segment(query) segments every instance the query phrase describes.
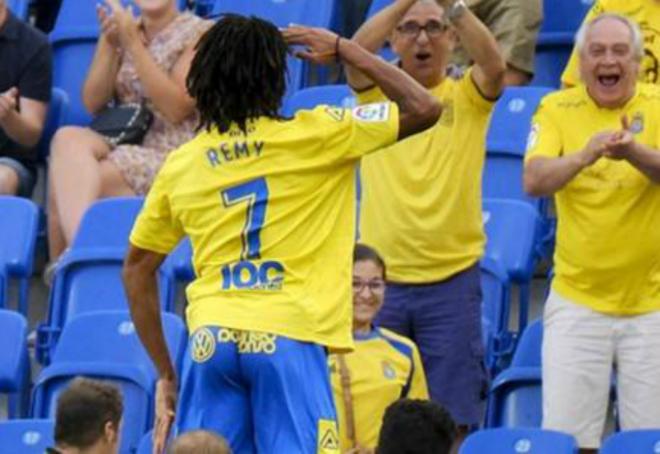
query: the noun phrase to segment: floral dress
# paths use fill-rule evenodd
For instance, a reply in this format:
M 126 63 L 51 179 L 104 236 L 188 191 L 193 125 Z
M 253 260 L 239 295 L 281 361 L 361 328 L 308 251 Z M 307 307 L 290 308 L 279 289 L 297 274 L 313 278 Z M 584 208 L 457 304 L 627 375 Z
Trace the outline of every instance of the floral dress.
M 138 76 L 133 60 L 129 54 L 125 54 L 117 76 L 115 91 L 119 104 L 144 102 L 154 115 L 153 121 L 141 145 L 119 145 L 110 152 L 108 159 L 118 167 L 124 179 L 137 195 L 143 195 L 147 193 L 158 171 L 167 157 L 168 153 L 193 137 L 198 117 L 193 115 L 178 124 L 173 124 L 161 114 L 146 96 L 145 90 Z M 204 20 L 189 13 L 181 13 L 146 45 L 149 52 L 159 67 L 170 73 L 185 49 L 193 44 L 212 26 L 212 22 Z

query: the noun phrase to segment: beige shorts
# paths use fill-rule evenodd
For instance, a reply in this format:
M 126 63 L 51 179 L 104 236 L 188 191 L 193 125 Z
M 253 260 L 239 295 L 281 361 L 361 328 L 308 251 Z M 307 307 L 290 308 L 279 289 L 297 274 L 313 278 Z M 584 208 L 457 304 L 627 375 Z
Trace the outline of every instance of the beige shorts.
M 623 430 L 660 428 L 660 312 L 628 317 L 616 317 L 602 314 L 564 299 L 555 292 L 550 292 L 544 312 L 544 335 L 542 355 L 543 367 L 543 427 L 569 433 L 575 436 L 580 447 L 594 449 L 599 447 L 603 433 L 610 393 L 612 371 L 615 366 L 620 425 Z
M 533 74 L 535 50 L 538 34 L 542 21 L 542 0 L 467 0 L 467 4 L 475 14 L 491 31 L 499 45 L 507 64 L 512 67 L 529 74 Z M 460 65 L 467 65 L 471 63 L 465 51 L 459 47 L 455 55 L 453 62 Z

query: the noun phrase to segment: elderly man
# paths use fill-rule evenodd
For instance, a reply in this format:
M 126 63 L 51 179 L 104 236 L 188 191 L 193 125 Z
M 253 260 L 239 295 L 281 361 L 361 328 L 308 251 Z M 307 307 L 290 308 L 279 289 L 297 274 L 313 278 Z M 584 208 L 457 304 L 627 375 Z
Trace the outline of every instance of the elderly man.
M 18 19 L 8 9 L 5 0 L 0 0 L 0 60 L 3 66 L 0 72 L 0 195 L 17 195 L 29 197 L 35 184 L 36 176 L 34 147 L 39 140 L 44 126 L 51 88 L 51 50 L 46 36 Z
M 530 137 L 524 180 L 526 191 L 535 196 L 555 195 L 559 221 L 555 259 L 555 275 L 544 313 L 543 375 L 544 427 L 574 433 L 582 449 L 598 449 L 605 420 L 613 361 L 616 365 L 620 423 L 623 429 L 657 428 L 660 422 L 660 225 L 660 90 L 655 86 L 637 82 L 643 52 L 641 32 L 630 20 L 618 15 L 604 14 L 583 26 L 576 39 L 583 85 L 549 95 L 542 102 L 536 115 Z
M 649 83 L 660 83 L 660 29 L 657 24 L 660 20 L 660 1 L 656 0 L 596 0 L 585 19 L 586 24 L 599 15 L 605 13 L 617 13 L 634 20 L 640 27 L 644 40 L 644 51 L 639 79 Z M 562 83 L 566 86 L 574 86 L 579 82 L 578 55 L 575 49 L 562 76 Z
M 481 421 L 488 380 L 483 366 L 483 351 L 481 335 L 481 292 L 478 262 L 482 254 L 485 240 L 481 214 L 481 180 L 485 154 L 485 136 L 494 101 L 502 90 L 506 65 L 491 34 L 462 1 L 397 0 L 363 25 L 353 39 L 375 53 L 388 37 L 400 59 L 399 66 L 432 93 L 444 107 L 440 121 L 431 129 L 388 147 L 386 152 L 363 158 L 361 168 L 363 192 L 360 228 L 362 240 L 382 253 L 388 266 L 388 283 L 384 306 L 376 323 L 415 340 L 419 347 L 427 376 L 431 398 L 447 408 L 456 422 L 463 427 L 477 424 Z M 347 67 L 348 80 L 362 104 L 384 100 L 384 95 L 368 77 L 354 68 Z M 475 64 L 460 79 L 445 77 L 457 34 Z

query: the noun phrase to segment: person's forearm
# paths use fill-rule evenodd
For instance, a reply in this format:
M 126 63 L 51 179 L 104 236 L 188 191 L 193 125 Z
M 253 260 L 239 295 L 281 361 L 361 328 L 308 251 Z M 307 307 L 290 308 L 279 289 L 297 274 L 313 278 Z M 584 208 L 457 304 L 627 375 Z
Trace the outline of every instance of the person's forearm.
M 435 103 L 435 100 L 430 93 L 410 76 L 393 65 L 364 49 L 358 44 L 349 40 L 341 39 L 339 48 L 342 61 L 363 73 L 375 83 L 389 99 L 398 105 L 400 112 L 405 113 L 415 112 L 426 109 L 430 103 Z
M 644 145 L 636 143 L 627 157 L 628 162 L 649 178 L 654 184 L 660 184 L 660 152 Z
M 141 270 L 139 266 L 125 266 L 123 273 L 123 279 L 132 319 L 139 337 L 155 366 L 161 378 L 175 379 L 176 375 L 174 367 L 170 358 L 162 327 L 156 272 L 147 273 Z
M 497 42 L 486 26 L 467 8 L 462 16 L 456 20 L 452 24 L 456 30 L 462 46 L 476 66 L 480 67 L 486 78 L 502 78 L 506 69 L 506 63 L 499 49 Z
M 194 111 L 195 105 L 194 101 L 187 93 L 184 88 L 180 86 L 164 71 L 158 66 L 140 40 L 136 40 L 132 42 L 127 51 L 131 53 L 140 80 L 145 90 L 147 96 L 155 106 L 157 110 L 163 114 L 169 121 L 175 124 L 179 123 L 189 117 Z
M 105 38 L 101 37 L 98 42 L 96 51 L 86 79 L 83 87 L 82 96 L 82 100 L 85 107 L 90 113 L 95 114 L 106 106 L 112 99 L 114 95 L 116 77 L 119 70 L 121 59 L 120 55 L 115 48 L 105 41 Z
M 22 116 L 18 111 L 11 110 L 0 122 L 0 127 L 10 139 L 18 144 L 29 148 L 35 146 L 39 140 L 43 129 L 43 125 L 34 120 Z
M 397 25 L 408 10 L 418 0 L 397 0 L 387 7 L 383 9 L 363 24 L 354 35 L 352 39 L 365 49 L 374 53 L 380 50 Z M 347 66 L 346 71 L 348 83 L 351 87 L 362 88 L 373 83 L 365 74 L 359 72 L 355 67 Z
M 526 163 L 523 176 L 524 190 L 532 196 L 539 197 L 549 196 L 560 190 L 574 178 L 586 165 L 580 153 L 556 158 L 537 157 Z

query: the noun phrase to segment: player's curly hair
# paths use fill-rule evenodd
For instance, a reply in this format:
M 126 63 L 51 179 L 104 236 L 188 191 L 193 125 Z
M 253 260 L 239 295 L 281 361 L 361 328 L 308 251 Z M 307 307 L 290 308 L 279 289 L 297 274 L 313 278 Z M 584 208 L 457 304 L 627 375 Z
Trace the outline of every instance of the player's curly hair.
M 245 133 L 248 121 L 260 117 L 281 118 L 279 112 L 286 89 L 287 61 L 287 45 L 277 27 L 271 23 L 255 17 L 248 17 L 232 14 L 226 14 L 202 37 L 196 46 L 196 51 L 186 83 L 190 95 L 195 99 L 200 117 L 198 130 L 217 127 L 221 133 L 227 132 L 232 123 L 236 123 Z

